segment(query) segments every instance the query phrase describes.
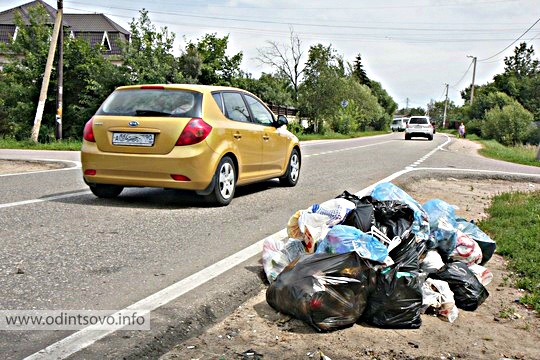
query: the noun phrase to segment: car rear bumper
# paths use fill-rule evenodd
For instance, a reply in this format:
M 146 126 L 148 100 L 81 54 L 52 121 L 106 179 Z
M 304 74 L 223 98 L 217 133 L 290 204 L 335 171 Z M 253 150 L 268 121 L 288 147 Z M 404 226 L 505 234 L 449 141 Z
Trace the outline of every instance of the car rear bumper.
M 156 187 L 191 190 L 203 190 L 207 188 L 213 177 L 220 155 L 216 153 L 204 142 L 196 145 L 183 147 L 177 146 L 169 154 L 161 155 L 114 153 L 107 153 L 99 151 L 94 143 L 89 143 L 85 141 L 81 151 L 82 168 L 84 180 L 89 184 L 110 184 L 131 187 Z M 172 174 L 187 176 L 191 181 L 178 181 L 171 178 Z M 95 170 L 95 175 L 84 175 L 88 169 Z

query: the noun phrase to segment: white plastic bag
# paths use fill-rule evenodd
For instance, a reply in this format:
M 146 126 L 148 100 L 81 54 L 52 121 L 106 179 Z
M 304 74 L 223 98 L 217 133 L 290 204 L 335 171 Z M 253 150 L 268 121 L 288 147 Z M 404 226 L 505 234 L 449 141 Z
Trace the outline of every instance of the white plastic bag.
M 427 278 L 422 287 L 423 301 L 423 305 L 426 307 L 432 307 L 437 310 L 437 314 L 443 319 L 452 323 L 458 318 L 458 309 L 455 304 L 453 293 L 450 288 L 447 282 L 439 280 Z
M 305 254 L 305 250 L 302 241 L 295 239 L 288 239 L 288 240 L 271 237 L 266 239 L 263 244 L 262 260 L 265 273 L 269 282 L 273 282 L 288 264 L 302 254 Z
M 425 272 L 429 274 L 429 273 L 433 273 L 436 272 L 444 266 L 444 263 L 440 255 L 437 250 L 427 250 L 426 255 L 423 260 L 420 264 L 420 268 Z
M 456 244 L 454 250 L 451 252 L 450 257 L 451 259 L 465 263 L 469 266 L 473 264 L 479 264 L 482 260 L 482 251 L 480 247 L 476 241 L 475 241 L 468 235 L 459 230 L 456 230 Z
M 331 227 L 342 223 L 350 212 L 356 208 L 356 204 L 351 201 L 343 198 L 336 198 L 324 202 L 320 204 L 315 204 L 306 210 L 310 212 L 328 216 L 327 225 Z
M 469 267 L 483 285 L 486 286 L 492 282 L 493 278 L 493 273 L 488 269 L 483 266 L 476 264 L 471 264 L 473 265 L 469 265 Z

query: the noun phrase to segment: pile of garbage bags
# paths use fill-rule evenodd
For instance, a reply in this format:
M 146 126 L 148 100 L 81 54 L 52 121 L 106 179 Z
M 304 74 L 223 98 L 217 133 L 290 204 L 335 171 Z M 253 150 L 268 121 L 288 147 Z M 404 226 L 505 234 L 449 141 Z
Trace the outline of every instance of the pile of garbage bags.
M 486 288 L 494 275 L 483 265 L 490 259 L 496 248 L 495 242 L 471 221 L 456 217 L 454 206 L 435 198 L 422 205 L 393 183 L 381 183 L 374 187 L 370 195 L 361 198 L 346 191 L 329 201 L 298 211 L 292 215 L 287 225 L 288 239 L 267 238 L 263 246 L 263 268 L 270 284 L 266 293 L 267 302 L 276 310 L 302 320 L 320 331 L 330 331 L 362 322 L 382 328 L 420 328 L 422 313 L 430 312 L 449 322 L 454 322 L 458 316 L 458 308 L 472 312 L 490 296 Z

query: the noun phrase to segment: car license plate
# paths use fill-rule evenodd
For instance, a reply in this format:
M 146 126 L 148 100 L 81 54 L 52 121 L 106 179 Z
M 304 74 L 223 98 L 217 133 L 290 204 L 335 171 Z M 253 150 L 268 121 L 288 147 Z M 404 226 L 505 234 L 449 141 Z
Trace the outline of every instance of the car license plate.
M 118 145 L 139 146 L 153 146 L 154 142 L 154 134 L 148 133 L 113 133 L 112 141 L 113 145 Z

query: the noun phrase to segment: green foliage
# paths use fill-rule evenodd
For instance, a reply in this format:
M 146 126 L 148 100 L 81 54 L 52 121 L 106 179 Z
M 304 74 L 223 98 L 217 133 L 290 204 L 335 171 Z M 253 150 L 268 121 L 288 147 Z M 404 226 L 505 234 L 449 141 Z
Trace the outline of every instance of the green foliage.
M 294 95 L 288 79 L 283 76 L 263 73 L 258 79 L 254 79 L 248 74 L 232 79 L 231 85 L 237 87 L 244 89 L 253 93 L 263 100 L 265 103 L 287 106 L 291 106 L 295 103 L 293 99 Z
M 85 124 L 93 115 L 105 99 L 117 86 L 128 83 L 127 75 L 121 68 L 114 65 L 102 56 L 101 47 L 91 47 L 87 41 L 75 38 L 67 41 L 64 48 L 64 101 L 63 134 L 65 138 L 79 139 Z
M 496 107 L 502 108 L 515 102 L 514 99 L 506 94 L 498 91 L 494 91 L 491 87 L 486 87 L 478 91 L 478 95 L 475 95 L 475 99 L 472 106 L 470 108 L 470 115 L 471 119 L 476 119 L 481 120 L 485 118 L 486 112 Z
M 385 113 L 389 115 L 388 119 L 392 118 L 398 106 L 396 102 L 393 99 L 382 86 L 381 83 L 372 80 L 369 82 L 369 86 L 373 95 L 378 99 L 378 102 L 383 109 Z
M 39 4 L 29 9 L 29 27 L 24 23 L 18 12 L 15 17 L 15 23 L 19 30 L 16 40 L 2 46 L 1 50 L 9 55 L 10 62 L 4 66 L 4 70 L 0 74 L 0 97 L 1 101 L 0 116 L 0 136 L 10 135 L 20 139 L 29 138 L 36 112 L 35 104 L 38 102 L 40 89 L 48 53 L 49 39 L 52 34 L 51 26 L 46 25 L 49 17 L 42 5 Z M 46 101 L 44 121 L 47 119 L 47 114 L 55 111 L 55 102 Z
M 523 143 L 530 131 L 532 124 L 533 118 L 532 114 L 525 109 L 516 101 L 512 99 L 512 103 L 503 107 L 494 107 L 486 113 L 485 120 L 482 126 L 482 135 L 489 139 L 494 139 L 504 145 L 513 145 Z
M 174 40 L 174 33 L 170 35 L 166 26 L 158 32 L 148 17 L 148 11 L 144 9 L 140 11 L 138 20 L 133 19 L 130 25 L 131 41 L 123 44 L 123 64 L 127 72 L 129 72 L 129 81 L 136 84 L 153 83 L 163 83 L 174 82 L 179 75 L 178 65 L 172 52 Z
M 0 137 L 0 149 L 20 149 L 43 150 L 52 150 L 75 151 L 79 151 L 81 148 L 81 141 L 73 140 L 59 140 L 61 141 L 54 140 L 50 142 L 46 143 L 35 143 L 31 140 L 27 139 L 19 141 L 11 137 L 6 137 L 4 138 Z
M 515 285 L 528 291 L 528 295 L 521 298 L 521 302 L 533 306 L 536 311 L 540 311 L 540 243 L 537 239 L 540 239 L 540 191 L 528 193 L 506 193 L 495 197 L 491 206 L 487 210 L 489 218 L 480 222 L 479 226 L 491 236 L 497 243 L 497 252 L 509 259 L 509 267 L 519 276 L 515 278 Z
M 241 75 L 240 66 L 243 56 L 241 52 L 229 57 L 226 54 L 229 39 L 228 35 L 220 38 L 215 34 L 206 34 L 202 39 L 198 39 L 197 43 L 189 42 L 186 47 L 186 54 L 190 54 L 192 65 L 196 63 L 195 57 L 200 58 L 200 68 L 197 72 L 198 74 L 197 79 L 198 83 L 206 85 L 231 85 L 235 78 Z M 193 75 L 194 72 L 189 75 Z
M 371 80 L 368 77 L 365 70 L 364 69 L 362 63 L 361 54 L 359 53 L 356 57 L 353 66 L 352 74 L 359 83 L 364 85 L 371 86 L 370 84 Z
M 348 76 L 345 72 L 343 59 L 330 47 L 319 44 L 310 48 L 308 59 L 305 70 L 305 80 L 300 89 L 299 108 L 303 116 L 309 117 L 314 132 L 321 133 L 325 123 L 331 131 L 340 131 L 353 132 L 357 130 L 363 131 L 370 127 L 380 129 L 383 122 L 382 128 L 384 128 L 386 120 L 381 121 L 384 117 L 384 109 L 379 105 L 378 100 L 366 85 L 362 85 L 352 76 Z M 347 101 L 349 104 L 346 109 L 342 109 L 342 101 Z

